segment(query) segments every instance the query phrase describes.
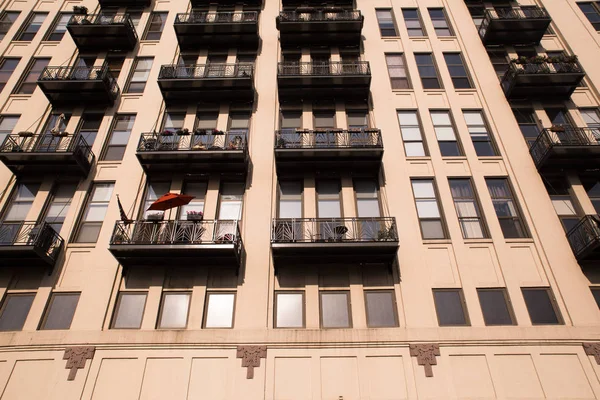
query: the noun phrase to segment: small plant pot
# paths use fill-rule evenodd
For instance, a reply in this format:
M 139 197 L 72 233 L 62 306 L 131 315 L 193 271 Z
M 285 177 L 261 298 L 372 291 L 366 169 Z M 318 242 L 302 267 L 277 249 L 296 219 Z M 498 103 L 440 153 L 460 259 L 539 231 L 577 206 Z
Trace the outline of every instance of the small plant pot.
M 27 131 L 21 131 L 23 132 L 19 132 L 18 135 L 20 137 L 33 137 L 35 133 Z
M 149 214 L 148 216 L 147 214 L 146 220 L 151 221 L 162 221 L 163 219 L 163 215 L 161 214 Z
M 187 220 L 190 221 L 202 221 L 203 219 L 203 215 L 193 214 L 188 214 L 187 216 Z
M 177 134 L 183 136 L 190 135 L 190 133 L 188 129 L 186 128 L 180 130 L 179 131 L 178 129 Z

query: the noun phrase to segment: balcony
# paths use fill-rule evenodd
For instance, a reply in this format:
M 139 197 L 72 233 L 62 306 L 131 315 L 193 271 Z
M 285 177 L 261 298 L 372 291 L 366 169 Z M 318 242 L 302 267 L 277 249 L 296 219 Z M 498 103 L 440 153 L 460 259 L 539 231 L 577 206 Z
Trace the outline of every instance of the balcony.
M 380 129 L 352 129 L 348 130 L 336 129 L 308 130 L 295 129 L 289 129 L 275 132 L 275 155 L 278 173 L 298 171 L 299 168 L 309 169 L 313 172 L 320 170 L 331 170 L 337 168 L 347 170 L 353 169 L 361 171 L 370 170 L 375 172 L 379 170 L 383 154 L 383 147 Z
M 480 27 L 479 32 L 481 38 L 484 45 L 515 45 L 538 44 L 547 30 L 551 22 L 551 18 L 545 9 L 536 6 L 523 9 L 499 10 L 489 9 L 485 11 L 485 16 Z
M 44 68 L 38 79 L 37 83 L 52 105 L 59 106 L 74 105 L 97 106 L 112 106 L 120 92 L 119 87 L 106 64 L 100 67 L 48 67 Z
M 259 44 L 258 27 L 258 12 L 254 11 L 238 12 L 215 12 L 193 11 L 191 13 L 177 14 L 175 20 L 174 27 L 181 50 L 196 50 L 201 46 L 213 49 L 226 48 L 232 46 L 249 50 L 256 50 Z
M 278 64 L 278 83 L 279 97 L 284 100 L 288 99 L 333 97 L 363 99 L 368 98 L 371 79 L 370 67 L 368 62 L 354 61 L 356 62 L 334 62 L 324 63 L 302 62 L 283 62 Z
M 122 51 L 132 50 L 136 46 L 138 39 L 136 31 L 131 19 L 128 14 L 124 14 L 118 15 L 101 13 L 96 15 L 73 15 L 67 24 L 67 28 L 76 45 L 80 51 L 107 51 L 111 50 Z
M 240 4 L 244 6 L 244 9 L 253 8 L 259 9 L 262 8 L 263 0 L 242 0 L 244 1 L 236 0 L 190 0 L 192 8 L 197 8 L 208 7 L 211 5 L 227 6 L 232 7 Z
M 139 220 L 127 224 L 122 221 L 117 221 L 110 241 L 109 250 L 118 261 L 125 266 L 144 265 L 156 265 L 163 266 L 168 264 L 179 265 L 235 265 L 239 267 L 242 259 L 243 248 L 238 221 L 234 220 L 211 220 L 189 221 L 172 220 L 166 221 L 149 221 Z
M 87 177 L 95 158 L 91 148 L 80 134 L 33 134 L 29 132 L 21 132 L 17 134 L 9 134 L 0 146 L 0 159 L 16 176 L 31 175 L 41 175 L 51 173 L 63 175 L 76 175 L 82 177 Z
M 596 169 L 600 168 L 600 131 L 596 129 L 573 127 L 558 127 L 560 128 L 544 129 L 530 148 L 530 153 L 537 167 L 540 172 L 546 172 L 554 170 L 569 169 L 579 170 Z
M 567 233 L 567 238 L 575 256 L 578 261 L 583 264 L 588 263 L 596 264 L 600 259 L 600 217 L 597 215 L 587 215 L 581 219 L 580 222 Z
M 229 64 L 217 63 L 217 64 L 175 65 L 163 65 L 159 71 L 158 83 L 165 101 L 169 103 L 180 102 L 221 100 L 242 101 L 252 101 L 254 97 L 254 84 L 253 80 L 254 64 L 250 63 L 241 63 Z
M 151 0 L 99 0 L 99 3 L 102 9 L 107 8 L 132 7 L 147 7 L 151 5 Z
M 282 0 L 282 6 L 285 8 L 310 7 L 322 7 L 326 3 L 321 0 Z M 347 8 L 354 8 L 355 4 L 354 0 L 337 0 L 334 2 L 336 6 Z
M 280 42 L 282 47 L 291 46 L 311 45 L 326 46 L 359 46 L 364 19 L 360 11 L 352 11 L 340 9 L 320 10 L 309 8 L 300 8 L 295 11 L 282 11 L 277 19 L 277 28 L 280 32 Z
M 48 223 L 42 222 L 2 222 L 0 225 L 0 253 L 1 265 L 5 267 L 21 267 L 25 268 L 34 267 L 47 267 L 52 268 L 55 264 L 58 257 L 63 249 L 64 241 L 60 236 Z
M 558 62 L 542 61 L 538 63 L 519 63 L 514 61 L 509 64 L 509 68 L 501 80 L 501 86 L 504 91 L 507 98 L 512 99 L 568 99 L 586 75 L 581 65 L 576 60 Z
M 136 154 L 141 165 L 147 173 L 157 172 L 192 171 L 211 171 L 247 173 L 249 159 L 247 141 L 247 133 L 238 131 L 213 133 L 198 129 L 194 133 L 182 134 L 171 134 L 167 135 L 155 133 L 143 133 L 140 138 Z
M 318 263 L 352 262 L 371 263 L 390 263 L 394 261 L 399 244 L 395 218 L 390 217 L 380 218 L 317 218 L 273 219 L 271 238 L 271 247 L 275 261 L 282 261 L 286 264 L 293 263 L 309 264 Z

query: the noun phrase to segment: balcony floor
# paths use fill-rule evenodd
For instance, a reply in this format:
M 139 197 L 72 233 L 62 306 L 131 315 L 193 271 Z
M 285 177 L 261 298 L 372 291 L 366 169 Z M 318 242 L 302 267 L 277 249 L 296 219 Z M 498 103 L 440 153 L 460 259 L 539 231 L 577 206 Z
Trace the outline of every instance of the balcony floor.
M 135 33 L 128 24 L 68 24 L 67 28 L 77 47 L 81 51 L 90 51 L 109 50 L 126 51 L 131 50 L 137 45 L 137 37 Z
M 338 169 L 358 171 L 379 171 L 383 154 L 383 147 L 375 147 L 371 148 L 326 148 L 322 149 L 306 148 L 275 148 L 275 155 L 277 170 L 280 173 L 292 173 L 312 171 L 316 172 L 320 170 L 327 171 Z
M 244 77 L 240 78 L 195 78 L 185 79 L 181 78 L 171 79 L 159 78 L 158 83 L 165 101 L 170 103 L 177 102 L 220 100 L 245 101 L 252 101 L 255 95 L 253 81 L 253 77 Z
M 171 172 L 184 170 L 188 171 L 205 172 L 213 171 L 228 172 L 247 172 L 249 160 L 247 154 L 244 150 L 223 150 L 219 151 L 207 150 L 177 150 L 175 151 L 138 151 L 136 155 L 145 172 Z
M 483 45 L 524 44 L 539 43 L 546 32 L 551 22 L 551 18 L 538 18 L 534 19 L 492 19 L 482 39 Z
M 23 268 L 40 267 L 45 267 L 52 268 L 54 265 L 54 261 L 51 257 L 47 256 L 43 250 L 33 245 L 4 245 L 0 244 L 0 265 L 4 267 L 19 267 Z
M 548 172 L 554 170 L 561 170 L 568 169 L 579 170 L 596 169 L 600 168 L 600 145 L 555 145 L 550 147 L 546 154 L 537 164 L 539 172 Z
M 221 244 L 212 242 L 204 244 L 200 243 L 196 244 L 176 244 L 172 245 L 166 244 L 111 244 L 108 249 L 118 261 L 124 266 L 147 266 L 172 264 L 181 265 L 195 266 L 206 265 L 234 265 L 239 267 L 240 261 L 234 243 L 225 243 Z
M 0 159 L 16 176 L 29 175 L 40 175 L 54 173 L 59 173 L 62 175 L 72 175 L 86 177 L 89 173 L 91 168 L 91 164 L 85 160 L 79 160 L 73 152 L 64 153 L 50 152 L 37 153 L 31 152 L 0 152 Z
M 371 75 L 323 76 L 278 76 L 278 86 L 279 96 L 281 99 L 298 98 L 329 98 L 334 97 L 363 99 L 368 98 L 371 79 Z
M 280 41 L 282 47 L 307 45 L 306 44 L 318 46 L 346 46 L 359 45 L 361 40 L 362 20 L 354 21 L 313 21 L 309 22 L 303 21 L 279 21 L 278 19 L 277 23 L 280 34 Z
M 585 76 L 585 73 L 579 72 L 571 73 L 551 73 L 529 74 L 522 73 L 514 76 L 511 87 L 504 88 L 507 98 L 514 99 L 548 98 L 561 99 L 568 99 Z
M 54 105 L 77 105 L 81 104 L 99 106 L 113 106 L 115 100 L 112 93 L 102 80 L 52 79 L 54 80 L 38 80 L 38 85 L 50 102 Z

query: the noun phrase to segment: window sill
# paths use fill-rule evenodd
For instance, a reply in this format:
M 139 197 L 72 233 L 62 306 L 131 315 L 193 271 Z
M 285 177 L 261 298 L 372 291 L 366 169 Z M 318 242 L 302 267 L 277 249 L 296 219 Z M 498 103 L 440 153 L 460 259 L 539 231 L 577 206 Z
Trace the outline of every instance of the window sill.
M 11 94 L 10 93 L 9 98 L 26 99 L 29 99 L 32 95 L 33 94 Z
M 503 160 L 503 157 L 501 156 L 481 156 L 477 158 L 480 160 Z
M 427 36 L 409 36 L 409 39 L 412 40 L 418 41 L 425 40 L 429 40 L 429 37 Z
M 14 40 L 9 43 L 14 44 L 18 44 L 27 45 L 32 43 L 32 41 L 22 41 Z
M 463 93 L 476 93 L 477 91 L 477 89 L 475 88 L 465 88 L 461 89 L 455 89 L 456 92 Z
M 458 160 L 463 161 L 467 161 L 467 157 L 465 156 L 442 156 L 442 160 L 445 161 L 456 161 Z
M 399 40 L 402 38 L 399 36 L 381 36 L 381 39 L 384 40 Z
M 156 44 L 160 43 L 160 40 L 140 40 L 140 44 Z
M 98 165 L 120 165 L 122 161 L 113 161 L 99 160 L 98 163 Z
M 120 96 L 122 98 L 134 98 L 139 97 L 140 99 L 143 95 L 143 93 L 121 93 Z
M 452 244 L 452 240 L 450 239 L 426 239 L 428 240 L 423 240 L 423 244 L 427 245 L 430 244 Z
M 431 157 L 429 156 L 406 156 L 407 161 L 431 161 Z
M 60 44 L 61 41 L 60 40 L 58 41 L 42 40 L 40 44 L 49 45 L 56 45 Z
M 531 238 L 513 238 L 511 239 L 505 239 L 505 242 L 508 243 L 529 243 L 533 244 L 534 242 L 535 241 Z
M 441 93 L 445 92 L 445 89 L 443 88 L 439 88 L 441 89 L 424 89 L 422 90 L 426 93 Z
M 68 243 L 66 247 L 68 249 L 72 248 L 76 249 L 89 248 L 95 248 L 97 243 Z
M 493 239 L 489 238 L 483 238 L 479 239 L 464 239 L 464 243 L 467 244 L 489 244 L 493 243 Z
M 456 40 L 457 38 L 457 36 L 452 35 L 450 36 L 438 36 L 436 37 L 440 40 Z
M 410 89 L 411 88 L 407 89 L 392 89 L 392 92 L 395 93 L 406 93 L 406 92 L 410 93 L 414 93 L 414 89 Z

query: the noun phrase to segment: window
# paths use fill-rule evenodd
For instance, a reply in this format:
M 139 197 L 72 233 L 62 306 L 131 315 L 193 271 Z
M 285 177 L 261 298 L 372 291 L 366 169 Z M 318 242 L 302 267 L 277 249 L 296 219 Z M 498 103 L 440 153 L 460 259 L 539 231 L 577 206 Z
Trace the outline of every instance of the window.
M 369 128 L 369 123 L 368 112 L 365 110 L 355 110 L 346 112 L 348 129 L 365 129 Z
M 302 328 L 305 326 L 304 305 L 304 292 L 279 292 L 275 293 L 275 328 Z
M 163 293 L 159 314 L 159 321 L 156 328 L 163 329 L 181 329 L 186 328 L 188 319 L 189 307 L 191 296 L 191 292 L 176 292 L 167 292 Z
M 444 57 L 455 89 L 467 89 L 472 87 L 469 76 L 465 67 L 462 57 L 460 53 L 444 53 Z
M 64 35 L 67 30 L 67 24 L 71 17 L 73 13 L 59 13 L 56 18 L 54 22 L 53 26 L 49 31 L 44 40 L 51 41 L 61 41 Z
M 600 308 L 600 287 L 591 287 L 590 289 L 595 300 L 599 308 Z
M 484 120 L 482 111 L 463 111 L 463 115 L 469 131 L 470 136 L 474 146 L 476 153 L 479 157 L 490 156 L 496 156 L 497 154 L 495 147 L 492 142 L 491 137 L 488 131 L 487 125 Z
M 470 325 L 466 309 L 466 305 L 464 299 L 463 294 L 461 289 L 433 289 L 434 300 L 439 324 L 441 326 L 466 326 Z
M 114 183 L 95 183 L 92 187 L 88 201 L 80 223 L 79 229 L 76 236 L 76 242 L 83 243 L 94 243 L 97 241 L 113 190 L 114 186 Z
M 425 36 L 425 33 L 421 23 L 420 17 L 418 9 L 402 9 L 402 11 L 406 26 L 408 31 L 408 35 L 411 37 L 416 37 Z
M 219 199 L 219 219 L 226 220 L 237 220 L 241 218 L 242 206 L 244 190 L 244 184 L 235 182 L 226 182 L 221 185 Z
M 173 133 L 183 128 L 185 117 L 185 113 L 166 112 L 164 116 L 163 129 L 165 131 L 169 131 Z
M 537 118 L 533 109 L 527 108 L 513 108 L 513 114 L 514 114 L 522 134 L 528 145 L 531 146 L 537 139 L 540 133 L 537 123 Z
M 71 117 L 71 113 L 62 113 L 54 112 L 49 115 L 45 125 L 42 132 L 43 135 L 51 135 L 58 130 L 58 132 L 65 132 L 68 124 Z
M 2 91 L 11 77 L 19 62 L 21 58 L 3 58 L 0 62 L 0 92 Z
M 429 8 L 428 11 L 434 27 L 437 37 L 453 36 L 453 33 L 448 22 L 443 8 Z
M 233 321 L 235 305 L 235 299 L 236 295 L 235 293 L 215 292 L 208 292 L 207 297 L 205 311 L 204 328 L 233 328 Z
M 568 128 L 574 126 L 571 119 L 566 108 L 558 108 L 550 107 L 544 109 L 553 126 L 554 125 L 561 126 Z
M 502 47 L 503 48 L 488 48 L 487 50 L 488 56 L 497 75 L 500 81 L 502 79 L 506 72 L 509 68 L 509 62 L 508 62 L 506 50 Z
M 382 37 L 394 37 L 398 36 L 395 25 L 393 14 L 391 9 L 379 9 L 375 11 L 378 22 L 380 31 Z
M 442 239 L 447 238 L 443 224 L 433 180 L 425 179 L 414 179 L 411 181 L 423 240 L 424 239 Z
M 302 206 L 303 181 L 279 181 L 279 197 L 278 218 L 301 218 L 303 213 Z
M 112 329 L 139 329 L 141 325 L 146 303 L 147 296 L 147 292 L 121 292 L 118 297 L 112 324 Z
M 219 114 L 217 111 L 202 111 L 197 114 L 196 121 L 196 129 L 200 129 L 209 130 L 215 129 L 217 126 L 217 122 Z
M 149 181 L 147 185 L 145 196 L 145 200 L 143 204 L 142 215 L 143 218 L 147 218 L 149 214 L 158 214 L 162 215 L 165 213 L 162 211 L 148 211 L 148 209 L 153 202 L 163 195 L 169 192 L 171 184 L 170 182 L 153 182 Z
M 143 40 L 160 40 L 165 24 L 168 12 L 152 12 L 150 16 L 148 26 L 144 35 Z
M 415 54 L 415 58 L 421 80 L 422 85 L 424 89 L 440 89 L 441 87 L 437 74 L 437 71 L 433 59 L 432 54 Z
M 108 161 L 119 161 L 123 159 L 126 148 L 135 120 L 135 115 L 117 115 L 113 127 L 111 134 L 110 133 L 108 143 L 103 156 L 103 160 Z
M 407 157 L 412 157 L 427 156 L 428 154 L 423 142 L 422 133 L 418 116 L 416 111 L 398 111 L 398 118 L 405 151 Z
M 549 177 L 544 180 L 544 182 L 547 191 L 550 196 L 551 201 L 565 231 L 568 232 L 579 223 L 579 218 L 569 193 L 569 188 L 565 179 L 553 179 Z
M 431 111 L 430 113 L 436 134 L 441 154 L 443 157 L 462 156 L 463 154 L 456 137 L 453 124 L 450 115 L 449 111 Z
M 297 128 L 302 128 L 302 110 L 281 110 L 281 129 L 282 133 L 289 134 L 294 134 Z
M 4 215 L 4 222 L 21 222 L 25 221 L 38 191 L 40 186 L 40 182 L 30 182 L 26 183 L 21 183 L 17 185 L 10 203 Z
M 139 57 L 135 59 L 133 71 L 131 75 L 129 83 L 126 87 L 125 93 L 143 93 L 153 64 L 153 57 Z
M 594 207 L 597 214 L 600 214 L 600 179 L 595 176 L 588 177 L 584 176 L 580 176 L 581 181 L 584 187 L 591 202 Z
M 48 13 L 42 12 L 33 12 L 21 28 L 13 40 L 18 41 L 32 41 L 41 27 Z
M 410 89 L 410 84 L 407 73 L 403 54 L 386 54 L 386 61 L 390 80 L 392 89 Z
M 116 79 L 118 79 L 122 70 L 123 65 L 125 60 L 125 56 L 121 56 L 109 55 L 106 60 L 107 62 L 108 67 L 112 76 Z
M 462 233 L 464 239 L 475 239 L 488 237 L 485 229 L 481 215 L 481 211 L 472 186 L 471 179 L 449 179 L 450 188 Z
M 482 2 L 478 1 L 473 2 L 475 3 L 467 3 L 468 10 L 475 25 L 478 31 L 482 23 L 485 18 L 485 7 Z
M 249 128 L 250 118 L 250 112 L 231 112 L 229 116 L 228 125 L 228 129 L 229 133 L 234 134 L 239 134 L 243 135 L 247 133 Z
M 314 125 L 315 129 L 330 129 L 335 127 L 335 111 L 314 111 L 313 113 L 314 121 Z
M 600 31 L 600 14 L 599 9 L 597 3 L 589 2 L 580 2 L 576 3 L 592 25 L 596 31 Z
M 321 328 L 351 328 L 352 324 L 350 310 L 350 293 L 346 291 L 339 292 L 327 291 L 321 291 L 320 294 L 321 320 Z
M 59 234 L 70 206 L 77 187 L 77 183 L 60 183 L 53 191 L 52 197 L 46 213 L 45 221 Z
M 520 213 L 513 197 L 513 194 L 506 178 L 487 178 L 486 181 L 499 222 L 505 238 L 521 238 L 528 237 L 521 218 Z
M 317 215 L 319 219 L 332 219 L 341 217 L 340 186 L 340 180 L 319 180 L 316 185 L 317 191 Z M 333 225 L 336 222 L 320 222 L 320 233 L 322 239 L 326 239 L 333 234 Z
M 0 40 L 4 39 L 5 36 L 8 32 L 20 14 L 20 11 L 5 11 L 0 17 Z
M 393 290 L 371 290 L 369 291 L 365 291 L 365 304 L 367 319 L 367 324 L 369 328 L 390 327 L 394 327 L 398 326 L 396 307 L 397 308 Z
M 82 116 L 79 129 L 79 133 L 85 140 L 88 145 L 91 146 L 93 145 L 96 139 L 104 114 L 100 113 L 85 112 Z
M 18 331 L 22 330 L 35 296 L 33 293 L 22 294 L 18 294 L 7 294 L 4 299 L 0 313 L 0 331 Z
M 37 87 L 37 82 L 38 78 L 43 70 L 48 64 L 50 60 L 49 58 L 38 58 L 32 60 L 24 73 L 21 78 L 20 82 L 12 93 L 17 94 L 32 94 Z
M 588 128 L 590 128 L 594 137 L 595 137 L 596 141 L 600 142 L 600 116 L 597 109 L 580 109 L 580 113 L 582 117 Z
M 126 12 L 129 16 L 135 28 L 136 27 L 137 28 L 143 14 L 143 9 L 139 8 L 130 8 L 128 7 L 126 11 Z
M 13 132 L 14 128 L 19 120 L 20 116 L 0 116 L 0 145 L 3 144 L 6 137 Z
M 561 324 L 563 323 L 554 297 L 551 292 L 550 288 L 538 287 L 540 288 L 522 288 L 522 291 L 525 302 L 531 321 L 533 325 L 552 324 Z
M 512 309 L 509 305 L 509 299 L 505 289 L 499 288 L 487 288 L 483 289 L 477 289 L 477 291 L 484 319 L 485 325 L 515 325 Z
M 187 212 L 204 212 L 204 208 L 205 198 L 207 190 L 207 182 L 186 182 L 184 187 L 183 194 L 194 196 L 194 198 L 186 205 L 179 207 L 180 213 L 180 219 L 187 220 Z
M 49 305 L 42 320 L 40 328 L 42 330 L 62 330 L 69 329 L 80 297 L 80 293 L 54 293 L 50 299 Z

